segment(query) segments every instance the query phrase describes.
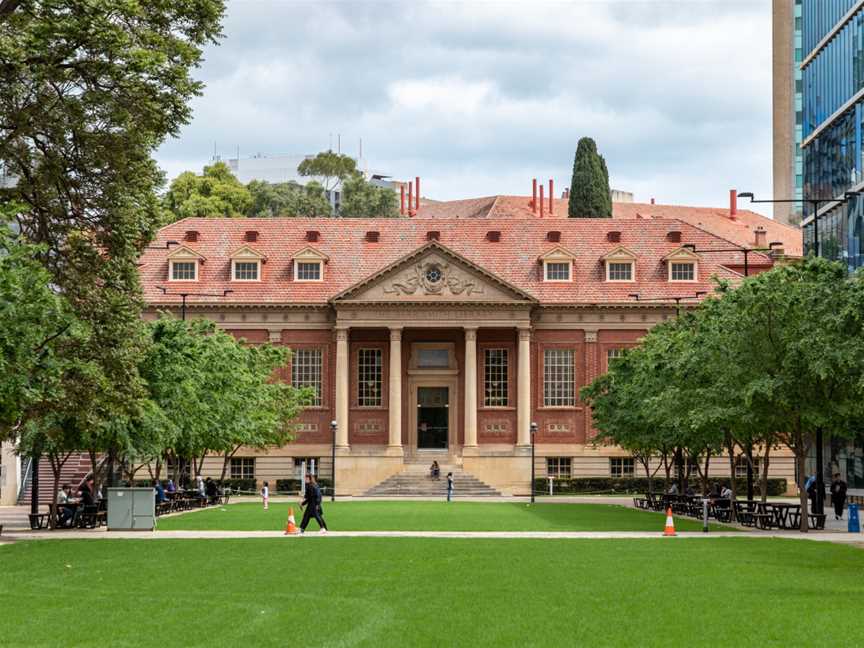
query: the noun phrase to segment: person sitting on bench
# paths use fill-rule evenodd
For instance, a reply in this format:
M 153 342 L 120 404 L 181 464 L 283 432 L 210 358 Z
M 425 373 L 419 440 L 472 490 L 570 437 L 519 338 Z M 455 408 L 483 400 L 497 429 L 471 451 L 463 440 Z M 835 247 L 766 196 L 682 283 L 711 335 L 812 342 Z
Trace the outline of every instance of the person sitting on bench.
M 75 514 L 75 508 L 67 505 L 75 502 L 71 495 L 71 485 L 66 483 L 58 493 L 57 499 L 58 511 L 58 523 L 60 527 L 70 527 Z

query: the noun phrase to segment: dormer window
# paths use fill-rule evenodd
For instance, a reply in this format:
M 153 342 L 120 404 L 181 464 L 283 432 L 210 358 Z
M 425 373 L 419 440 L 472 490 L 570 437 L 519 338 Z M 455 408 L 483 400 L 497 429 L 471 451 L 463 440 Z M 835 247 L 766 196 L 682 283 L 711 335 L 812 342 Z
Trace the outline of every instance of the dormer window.
M 691 262 L 670 262 L 669 277 L 670 281 L 695 281 L 695 263 Z
M 256 261 L 233 261 L 233 280 L 238 281 L 259 281 L 259 270 L 260 262 Z
M 668 271 L 668 280 L 671 282 L 694 282 L 698 281 L 698 268 L 699 256 L 691 250 L 682 247 L 667 255 L 663 260 L 667 263 Z
M 320 261 L 297 261 L 296 264 L 298 281 L 320 281 L 322 274 Z
M 544 282 L 558 283 L 568 282 L 572 281 L 573 275 L 573 263 L 575 259 L 574 255 L 560 246 L 557 246 L 540 256 L 537 260 L 542 264 L 543 272 L 542 278 Z
M 606 271 L 606 282 L 631 282 L 635 281 L 636 255 L 623 246 L 619 246 L 602 257 L 601 261 L 605 263 Z
M 198 281 L 199 273 L 199 265 L 204 262 L 204 257 L 195 251 L 181 244 L 169 253 L 168 257 L 168 281 L 175 282 L 190 282 Z
M 311 247 L 306 247 L 298 252 L 292 257 L 294 268 L 294 280 L 298 282 L 319 282 L 324 280 L 324 265 L 329 259 L 326 255 Z
M 570 281 L 571 269 L 571 262 L 567 261 L 568 262 L 547 262 L 544 264 L 545 270 L 545 281 Z
M 262 274 L 262 266 L 266 261 L 266 256 L 259 252 L 248 246 L 243 246 L 238 250 L 231 254 L 231 280 L 238 282 L 256 282 L 261 280 Z
M 197 281 L 197 261 L 171 261 L 171 281 Z

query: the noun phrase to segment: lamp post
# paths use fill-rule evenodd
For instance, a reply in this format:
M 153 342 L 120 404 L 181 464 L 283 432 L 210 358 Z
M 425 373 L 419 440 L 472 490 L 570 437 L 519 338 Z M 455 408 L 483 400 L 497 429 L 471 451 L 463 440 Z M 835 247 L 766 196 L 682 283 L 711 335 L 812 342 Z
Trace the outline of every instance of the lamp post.
M 805 197 L 793 199 L 756 199 L 752 192 L 743 192 L 738 194 L 738 198 L 748 198 L 751 204 L 772 204 L 777 203 L 811 205 L 813 209 L 814 241 L 814 249 L 816 256 L 819 256 L 819 210 L 821 206 L 831 203 L 843 204 L 847 203 L 850 199 L 863 193 L 859 191 L 846 191 L 842 197 L 826 198 L 815 198 Z
M 531 422 L 530 426 L 531 448 L 531 495 L 530 499 L 531 503 L 535 503 L 535 439 L 538 428 L 537 422 Z
M 181 320 L 186 321 L 186 311 L 187 297 L 191 296 L 202 297 L 225 297 L 228 293 L 233 293 L 233 289 L 224 289 L 221 294 L 211 293 L 180 292 L 176 293 L 168 292 L 167 288 L 160 286 L 156 286 L 157 289 L 161 290 L 163 295 L 176 295 L 182 297 L 181 310 Z
M 832 203 L 845 204 L 852 198 L 864 193 L 860 191 L 846 191 L 843 196 L 827 199 L 803 197 L 799 199 L 763 199 L 757 200 L 752 192 L 745 192 L 737 194 L 739 198 L 748 198 L 751 203 L 780 203 L 807 204 L 812 206 L 813 210 L 814 242 L 814 254 L 819 257 L 819 210 L 821 205 Z M 814 512 L 818 514 L 824 513 L 824 481 L 823 474 L 824 470 L 823 451 L 823 429 L 819 426 L 816 431 L 816 484 L 817 494 L 815 500 Z
M 697 254 L 714 253 L 731 253 L 738 252 L 744 254 L 744 276 L 749 277 L 749 254 L 753 252 L 773 252 L 775 247 L 782 246 L 782 242 L 771 242 L 767 248 L 748 248 L 744 247 L 734 248 L 708 249 L 697 249 L 694 244 L 684 244 L 682 247 L 686 248 Z
M 655 302 L 670 301 L 674 301 L 676 305 L 676 317 L 680 317 L 680 304 L 682 300 L 697 299 L 707 294 L 707 291 L 697 291 L 691 296 L 677 296 L 667 297 L 667 296 L 643 298 L 639 293 L 632 293 L 627 296 L 637 301 Z
M 335 502 L 335 478 L 336 472 L 335 468 L 336 450 L 336 437 L 338 424 L 336 420 L 332 420 L 330 425 L 332 434 L 331 464 L 331 502 Z

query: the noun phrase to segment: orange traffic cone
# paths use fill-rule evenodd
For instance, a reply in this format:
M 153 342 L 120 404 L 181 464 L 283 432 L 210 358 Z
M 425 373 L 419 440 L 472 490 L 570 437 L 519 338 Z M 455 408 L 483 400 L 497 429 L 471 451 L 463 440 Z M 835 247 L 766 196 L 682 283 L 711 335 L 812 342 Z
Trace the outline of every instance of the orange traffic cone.
M 676 536 L 671 506 L 667 510 L 666 521 L 663 536 Z
M 289 507 L 288 516 L 286 527 L 284 534 L 286 535 L 299 533 L 297 528 L 292 507 Z

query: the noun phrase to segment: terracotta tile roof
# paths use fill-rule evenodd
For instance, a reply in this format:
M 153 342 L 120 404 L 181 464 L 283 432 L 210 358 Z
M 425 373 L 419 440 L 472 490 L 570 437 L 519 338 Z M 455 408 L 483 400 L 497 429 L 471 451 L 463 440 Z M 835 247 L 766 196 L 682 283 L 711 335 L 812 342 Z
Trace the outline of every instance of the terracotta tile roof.
M 682 296 L 712 290 L 711 275 L 737 280 L 741 276 L 727 267 L 743 264 L 742 253 L 703 254 L 696 283 L 669 283 L 663 257 L 688 242 L 700 249 L 728 248 L 728 242 L 681 221 L 665 220 L 556 219 L 552 220 L 506 218 L 494 219 L 403 219 L 263 218 L 254 220 L 259 236 L 253 248 L 267 257 L 260 282 L 231 282 L 230 277 L 230 254 L 243 244 L 244 233 L 249 227 L 248 219 L 198 218 L 181 220 L 160 230 L 154 248 L 172 240 L 182 241 L 187 230 L 199 231 L 198 241 L 183 244 L 206 257 L 196 282 L 167 282 L 169 250 L 149 249 L 142 256 L 140 269 L 146 301 L 154 305 L 180 302 L 179 295 L 163 295 L 157 286 L 167 287 L 170 292 L 209 292 L 220 297 L 188 297 L 189 303 L 288 305 L 326 305 L 329 299 L 427 244 L 427 231 L 440 231 L 440 244 L 543 303 L 562 304 L 633 303 L 630 293 L 640 293 L 643 298 Z M 601 257 L 622 245 L 637 255 L 635 283 L 606 283 Z M 538 257 L 559 245 L 575 257 L 572 283 L 544 283 Z M 306 283 L 293 281 L 292 257 L 307 246 L 329 257 L 322 282 Z M 365 240 L 368 230 L 381 231 L 378 243 Z M 560 242 L 550 242 L 546 235 L 551 228 L 560 232 Z M 681 242 L 671 242 L 667 237 L 669 230 L 681 231 Z M 500 231 L 500 242 L 490 242 L 486 234 L 491 230 Z M 306 241 L 308 229 L 320 232 L 317 242 Z M 620 241 L 609 242 L 607 234 L 611 230 L 620 231 Z M 761 255 L 751 255 L 751 264 L 757 264 Z M 234 291 L 222 298 L 223 289 Z
M 730 218 L 729 209 L 636 203 L 613 203 L 613 219 L 677 219 L 703 229 L 736 245 L 755 247 L 755 230 L 761 226 L 766 232 L 767 242 L 781 241 L 787 256 L 797 257 L 803 255 L 803 237 L 800 229 L 783 224 L 749 210 L 739 208 L 735 218 Z M 503 219 L 508 218 L 539 218 L 539 208 L 537 214 L 532 213 L 529 196 L 501 195 L 476 199 L 444 202 L 428 208 L 422 203 L 416 218 L 438 218 L 442 217 Z M 549 213 L 547 196 L 544 207 L 544 218 L 563 219 L 567 217 L 568 200 L 554 198 L 552 214 Z

